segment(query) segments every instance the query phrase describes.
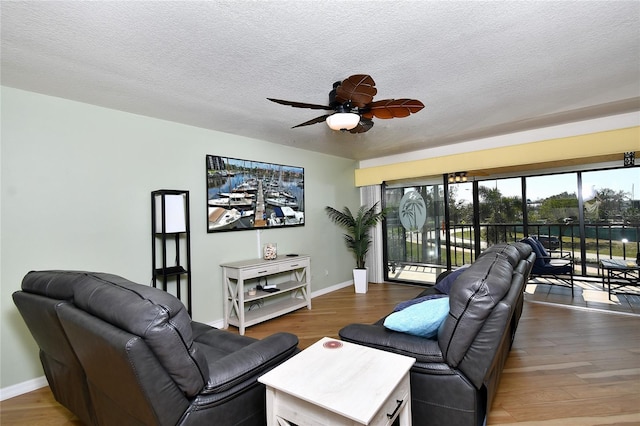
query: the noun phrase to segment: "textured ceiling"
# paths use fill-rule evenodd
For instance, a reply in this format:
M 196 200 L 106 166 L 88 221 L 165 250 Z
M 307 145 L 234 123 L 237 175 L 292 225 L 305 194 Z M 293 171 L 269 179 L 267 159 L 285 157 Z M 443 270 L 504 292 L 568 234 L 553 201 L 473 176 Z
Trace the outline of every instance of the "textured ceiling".
M 640 109 L 640 2 L 634 1 L 277 1 L 146 2 L 142 1 L 35 1 L 1 1 L 2 75 L 3 85 L 320 152 L 355 159 L 367 159 L 539 127 Z M 325 105 L 333 82 L 358 73 L 370 74 L 377 83 L 377 99 L 410 97 L 423 101 L 425 109 L 407 118 L 375 121 L 373 129 L 361 135 L 333 132 L 323 123 L 294 129 L 290 127 L 323 114 L 318 110 L 296 109 L 266 101 L 267 97 Z

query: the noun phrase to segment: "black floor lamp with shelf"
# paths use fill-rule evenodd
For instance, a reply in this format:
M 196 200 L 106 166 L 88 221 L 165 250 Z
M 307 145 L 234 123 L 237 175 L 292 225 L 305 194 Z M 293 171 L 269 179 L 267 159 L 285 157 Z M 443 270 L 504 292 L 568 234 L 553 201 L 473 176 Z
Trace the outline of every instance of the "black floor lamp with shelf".
M 190 246 L 189 191 L 183 190 L 171 190 L 164 189 L 151 192 L 152 228 L 152 286 L 172 293 L 184 303 L 190 316 L 192 315 L 191 302 L 191 279 Z M 172 265 L 169 261 L 171 255 L 175 257 Z

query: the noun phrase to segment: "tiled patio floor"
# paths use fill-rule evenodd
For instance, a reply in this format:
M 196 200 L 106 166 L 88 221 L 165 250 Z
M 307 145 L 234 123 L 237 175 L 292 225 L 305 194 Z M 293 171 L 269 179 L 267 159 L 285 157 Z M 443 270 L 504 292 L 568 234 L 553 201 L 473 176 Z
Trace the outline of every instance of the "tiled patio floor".
M 612 294 L 610 299 L 607 291 L 603 289 L 601 280 L 582 280 L 574 279 L 573 298 L 571 294 L 571 288 L 555 285 L 551 285 L 545 280 L 532 279 L 528 284 L 525 291 L 525 299 L 531 302 L 549 303 L 560 304 L 580 308 L 585 308 L 640 315 L 640 287 L 624 287 L 625 294 Z
M 640 287 L 625 287 L 624 291 L 629 294 L 612 294 L 610 301 L 607 290 L 603 290 L 601 278 L 593 277 L 588 278 L 576 277 L 574 281 L 573 298 L 570 288 L 557 285 L 551 285 L 547 279 L 531 279 L 525 291 L 525 299 L 532 302 L 559 304 L 579 308 L 593 309 L 640 315 Z M 389 278 L 423 284 L 433 283 L 444 268 L 435 266 L 419 265 L 400 265 L 389 272 Z M 595 275 L 597 270 L 590 271 Z

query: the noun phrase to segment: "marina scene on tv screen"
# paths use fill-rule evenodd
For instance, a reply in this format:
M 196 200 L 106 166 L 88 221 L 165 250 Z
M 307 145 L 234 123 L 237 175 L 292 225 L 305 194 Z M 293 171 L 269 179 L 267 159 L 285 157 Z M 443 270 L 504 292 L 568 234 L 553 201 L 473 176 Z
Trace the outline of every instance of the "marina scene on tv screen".
M 292 166 L 211 155 L 207 155 L 206 159 L 208 232 L 228 231 L 304 225 L 304 168 Z

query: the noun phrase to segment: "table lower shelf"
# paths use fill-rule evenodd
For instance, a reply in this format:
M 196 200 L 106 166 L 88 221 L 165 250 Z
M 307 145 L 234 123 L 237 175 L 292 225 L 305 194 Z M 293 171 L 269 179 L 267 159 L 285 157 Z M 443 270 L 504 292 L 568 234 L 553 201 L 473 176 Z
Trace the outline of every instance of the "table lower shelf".
M 244 303 L 250 303 L 260 299 L 268 298 L 282 294 L 295 291 L 296 290 L 301 291 L 305 291 L 307 285 L 305 282 L 293 281 L 288 281 L 281 283 L 277 284 L 278 291 L 274 292 L 269 292 L 257 290 L 255 295 L 251 295 L 247 292 L 244 293 Z
M 308 307 L 308 303 L 305 299 L 299 298 L 284 298 L 273 303 L 260 306 L 245 312 L 244 328 L 253 325 L 254 325 L 285 314 L 301 308 Z M 229 318 L 229 324 L 240 328 L 240 322 L 238 317 L 233 316 Z

